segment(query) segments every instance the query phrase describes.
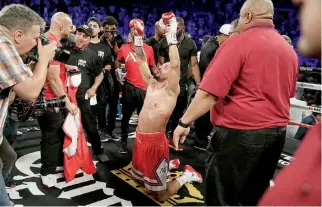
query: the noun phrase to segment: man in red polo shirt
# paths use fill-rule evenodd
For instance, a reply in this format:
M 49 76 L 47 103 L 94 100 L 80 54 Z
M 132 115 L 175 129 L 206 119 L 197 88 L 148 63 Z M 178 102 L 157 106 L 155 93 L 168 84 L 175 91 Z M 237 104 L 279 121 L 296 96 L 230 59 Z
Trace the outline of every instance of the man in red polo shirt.
M 235 206 L 239 205 L 254 206 L 267 188 L 275 170 L 284 145 L 286 133 L 286 127 L 289 121 L 290 97 L 294 97 L 298 70 L 298 58 L 293 49 L 274 28 L 273 20 L 274 12 L 273 3 L 269 0 L 247 0 L 241 9 L 238 26 L 239 34 L 233 36 L 224 42 L 209 65 L 194 99 L 179 123 L 174 133 L 174 142 L 177 146 L 179 141 L 184 141 L 189 132 L 189 127 L 191 123 L 211 108 L 211 120 L 215 127 L 215 132 L 208 146 L 206 158 L 206 204 L 211 206 L 228 205 Z
M 42 133 L 41 148 L 41 161 L 42 165 L 40 171 L 42 183 L 49 187 L 53 187 L 56 183 L 56 176 L 55 178 L 56 166 L 63 166 L 63 152 L 62 152 L 64 137 L 65 135 L 62 129 L 63 120 L 66 114 L 62 111 L 52 110 L 47 110 L 42 116 L 38 117 L 38 122 Z M 48 69 L 46 82 L 44 86 L 45 90 L 45 99 L 51 99 L 60 97 L 66 95 L 66 69 L 65 64 L 57 61 L 51 61 Z M 60 41 L 63 39 L 67 39 L 73 28 L 72 21 L 68 15 L 62 12 L 55 13 L 51 20 L 50 29 L 46 35 L 49 40 L 56 41 L 58 47 L 61 46 Z M 66 96 L 66 107 L 69 112 L 73 114 L 78 113 L 78 109 Z
M 142 78 L 136 56 L 135 51 L 135 47 L 132 41 L 127 44 L 122 45 L 119 51 L 115 64 L 116 70 L 119 70 L 121 62 L 125 63 L 126 73 L 125 80 L 122 93 L 122 115 L 123 115 L 121 123 L 121 145 L 119 153 L 126 154 L 128 153 L 127 146 L 127 141 L 129 130 L 129 121 L 135 109 L 137 109 L 137 113 L 139 114 L 142 108 L 145 97 L 147 86 Z M 147 59 L 147 62 L 151 70 L 155 66 L 154 53 L 152 47 L 144 43 L 143 46 Z M 139 24 L 142 29 L 142 36 L 144 31 L 144 25 L 141 19 L 132 19 L 129 25 L 131 31 L 129 35 L 130 39 L 134 39 L 134 25 Z
M 294 157 L 295 161 L 281 171 L 275 179 L 275 183 L 274 187 L 268 189 L 259 203 L 260 206 L 267 206 L 271 205 L 280 206 L 321 206 L 321 123 L 319 123 L 312 128 L 304 138 Z M 299 18 L 301 26 L 301 35 L 298 44 L 298 48 L 303 55 L 310 57 L 321 58 L 321 0 L 293 0 L 294 3 L 300 7 L 301 11 Z

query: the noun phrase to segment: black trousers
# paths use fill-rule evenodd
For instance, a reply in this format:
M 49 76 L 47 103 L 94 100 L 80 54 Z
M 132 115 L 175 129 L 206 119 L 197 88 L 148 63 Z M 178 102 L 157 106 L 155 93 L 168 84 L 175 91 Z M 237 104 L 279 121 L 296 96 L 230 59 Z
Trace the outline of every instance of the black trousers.
M 99 134 L 97 128 L 97 123 L 95 115 L 93 113 L 92 109 L 90 105 L 90 101 L 89 99 L 85 100 L 85 94 L 77 94 L 76 97 L 78 106 L 81 112 L 81 118 L 83 127 L 86 133 L 88 139 L 92 146 L 94 156 L 95 155 L 99 155 L 103 153 L 104 151 L 101 147 L 101 143 Z
M 106 116 L 107 98 L 107 93 L 104 85 L 102 84 L 98 87 L 97 92 L 97 103 L 95 106 L 91 106 L 93 115 L 96 117 L 97 117 L 98 127 L 102 130 L 107 127 L 106 122 Z
M 118 81 L 117 81 L 115 77 L 115 73 L 111 73 L 112 75 L 114 84 L 112 85 L 114 86 L 112 90 L 109 93 L 109 97 L 108 101 L 109 107 L 107 118 L 108 122 L 107 130 L 110 135 L 113 131 L 114 131 L 115 127 L 116 118 L 118 110 L 118 106 L 120 89 L 120 85 Z
M 236 206 L 240 205 L 247 206 L 256 206 L 263 193 L 269 186 L 269 182 L 273 176 L 285 142 L 286 132 L 286 127 L 268 129 L 252 130 L 240 130 L 221 127 L 215 127 L 215 132 L 208 146 L 206 157 L 206 192 L 205 203 L 209 206 Z
M 213 128 L 213 126 L 210 120 L 210 111 L 208 111 L 208 112 L 199 118 L 195 121 L 195 130 L 196 134 L 195 141 L 195 145 L 201 147 L 207 147 L 208 143 L 208 137 Z
M 126 142 L 128 137 L 129 129 L 129 122 L 132 115 L 135 109 L 137 109 L 137 113 L 139 114 L 143 106 L 144 101 L 146 93 L 147 92 L 143 90 L 134 86 L 129 83 L 125 82 L 124 87 L 122 93 L 122 114 L 123 116 L 121 122 L 121 131 L 122 129 L 121 136 L 121 140 L 122 142 Z
M 179 119 L 182 117 L 187 106 L 188 100 L 188 91 L 181 88 L 181 90 L 180 94 L 177 98 L 177 102 L 175 107 L 171 115 L 168 123 L 166 129 L 167 127 L 167 132 L 171 131 L 170 134 L 171 139 L 173 137 L 173 133 L 176 128 L 178 125 Z
M 57 166 L 63 166 L 63 143 L 65 135 L 62 128 L 65 113 L 61 111 L 57 113 L 53 111 L 49 111 L 42 114 L 44 115 L 38 117 L 38 122 L 42 134 L 41 143 L 41 162 L 42 166 L 41 167 L 40 174 L 44 176 L 50 174 L 55 174 Z
M 119 98 L 120 87 L 118 81 L 116 80 L 115 73 L 105 73 L 103 83 L 99 86 L 97 96 L 97 104 L 94 108 L 95 115 L 97 116 L 98 124 L 99 128 L 102 129 L 107 128 L 108 133 L 110 134 L 114 131 L 117 113 L 117 109 Z M 106 119 L 106 109 L 108 103 L 109 105 L 108 114 Z M 108 125 L 107 123 L 108 120 Z

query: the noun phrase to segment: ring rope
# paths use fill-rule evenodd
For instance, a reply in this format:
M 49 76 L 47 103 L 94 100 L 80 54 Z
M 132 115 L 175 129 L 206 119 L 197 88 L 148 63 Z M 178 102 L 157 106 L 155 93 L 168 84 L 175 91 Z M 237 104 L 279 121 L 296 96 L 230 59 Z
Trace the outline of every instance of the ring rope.
M 300 67 L 300 71 L 301 71 L 305 72 L 303 71 L 312 72 L 321 72 L 321 68 L 317 68 L 307 67 Z
M 292 121 L 289 121 L 288 125 L 293 125 L 301 127 L 308 128 L 308 129 L 312 127 L 313 126 L 305 124 Z
M 291 107 L 298 108 L 298 109 L 307 110 L 311 112 L 314 112 L 322 114 L 321 113 L 321 109 L 320 107 L 308 106 L 304 106 L 293 104 L 291 104 Z
M 298 88 L 303 88 L 315 90 L 320 90 L 322 89 L 322 85 L 318 84 L 314 84 L 302 82 L 297 82 L 296 85 Z

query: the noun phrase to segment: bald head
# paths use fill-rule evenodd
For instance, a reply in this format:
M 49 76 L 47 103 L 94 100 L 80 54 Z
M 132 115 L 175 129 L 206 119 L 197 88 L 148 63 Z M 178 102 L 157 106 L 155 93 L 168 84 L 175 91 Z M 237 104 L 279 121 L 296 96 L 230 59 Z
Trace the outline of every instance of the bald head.
M 274 8 L 273 4 L 271 0 L 247 0 L 244 4 L 241 10 L 241 13 L 245 13 L 250 12 L 254 15 L 254 19 L 255 18 L 261 19 L 259 18 L 273 19 L 274 13 Z
M 51 23 L 60 23 L 62 24 L 66 22 L 72 22 L 71 18 L 65 13 L 61 12 L 58 12 L 54 14 L 51 19 Z
M 52 33 L 54 33 L 56 37 L 63 39 L 66 39 L 71 32 L 72 32 L 73 26 L 71 18 L 65 13 L 61 12 L 57 12 L 52 16 L 51 21 L 50 29 Z
M 273 21 L 274 13 L 274 6 L 271 0 L 247 0 L 243 5 L 240 12 L 240 18 L 238 23 L 240 32 L 244 31 L 247 28 L 258 22 L 271 22 Z

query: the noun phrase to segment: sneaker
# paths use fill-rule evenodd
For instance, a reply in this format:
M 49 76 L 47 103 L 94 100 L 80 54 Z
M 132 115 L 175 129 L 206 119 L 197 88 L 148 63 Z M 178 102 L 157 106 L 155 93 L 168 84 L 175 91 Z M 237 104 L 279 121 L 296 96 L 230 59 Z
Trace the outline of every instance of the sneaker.
M 120 150 L 119 148 L 119 153 L 123 154 L 127 154 L 128 153 L 127 144 L 128 143 L 123 142 L 121 145 Z
M 99 155 L 97 155 L 95 156 L 98 161 L 102 163 L 105 163 L 111 160 L 109 158 L 106 154 L 103 153 Z
M 53 187 L 57 184 L 57 180 L 54 174 L 49 174 L 45 176 L 42 176 L 41 174 L 41 178 L 42 184 L 49 188 Z
M 24 134 L 20 131 L 17 131 L 17 136 L 22 136 Z
M 137 125 L 138 123 L 138 119 L 131 119 L 129 122 L 130 125 Z
M 182 151 L 183 151 L 183 147 L 180 145 L 178 146 L 178 150 L 176 150 L 176 148 L 175 147 L 172 139 L 170 139 L 169 143 L 169 147 L 177 151 Z
M 100 141 L 103 142 L 108 142 L 109 140 L 108 134 L 107 136 L 106 134 L 101 136 L 100 137 Z
M 14 181 L 12 176 L 10 175 L 12 174 L 8 174 L 8 175 L 3 177 L 6 188 L 6 189 L 10 189 L 16 187 L 16 183 Z
M 87 146 L 92 146 L 90 142 L 87 141 Z
M 109 135 L 107 134 L 100 134 L 100 140 L 101 142 L 105 142 L 109 141 Z
M 62 166 L 57 166 L 56 168 L 56 172 L 59 171 L 63 171 L 64 169 L 64 167 Z
M 199 173 L 189 165 L 186 165 L 184 168 L 184 174 L 187 176 L 188 182 L 195 182 L 202 183 L 203 181 L 203 179 L 200 173 Z
M 178 158 L 174 159 L 169 162 L 169 171 L 174 170 L 179 168 L 180 164 L 180 162 Z
M 106 134 L 107 133 L 107 129 L 106 128 L 102 128 L 104 129 L 98 127 L 98 129 L 99 135 Z
M 14 181 L 10 179 L 11 180 L 9 180 L 5 182 L 6 188 L 7 189 L 11 189 L 16 187 L 17 185 Z
M 108 140 L 115 141 L 116 141 L 116 142 L 120 140 L 121 138 L 119 135 L 114 132 L 110 133 L 107 134 Z

